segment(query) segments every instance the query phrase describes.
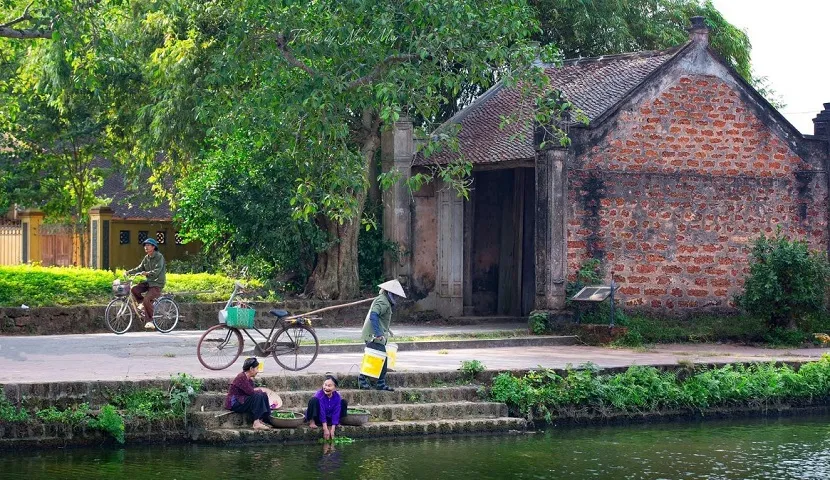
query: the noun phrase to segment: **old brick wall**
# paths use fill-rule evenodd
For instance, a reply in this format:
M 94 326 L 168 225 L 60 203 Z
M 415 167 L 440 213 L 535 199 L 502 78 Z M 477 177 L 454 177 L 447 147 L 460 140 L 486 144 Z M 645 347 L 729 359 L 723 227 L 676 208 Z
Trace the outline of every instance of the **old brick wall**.
M 733 88 L 716 76 L 684 75 L 633 107 L 620 112 L 614 128 L 587 151 L 583 152 L 569 171 L 570 206 L 568 236 L 569 271 L 574 272 L 587 257 L 602 258 L 608 280 L 612 274 L 621 287 L 620 296 L 627 306 L 666 313 L 685 313 L 734 308 L 733 296 L 741 292 L 743 279 L 748 270 L 748 255 L 751 242 L 761 234 L 774 234 L 778 225 L 787 236 L 807 240 L 814 249 L 825 250 L 827 243 L 827 174 L 804 160 L 764 122 Z

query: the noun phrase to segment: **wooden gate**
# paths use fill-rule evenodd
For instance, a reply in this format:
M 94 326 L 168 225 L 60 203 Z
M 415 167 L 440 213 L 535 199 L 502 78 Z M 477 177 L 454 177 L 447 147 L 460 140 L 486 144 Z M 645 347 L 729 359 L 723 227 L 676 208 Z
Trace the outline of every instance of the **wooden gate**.
M 74 264 L 73 259 L 73 225 L 59 224 L 40 225 L 39 233 L 43 266 L 71 266 Z
M 22 255 L 23 233 L 20 223 L 14 224 L 0 224 L 0 265 L 18 265 L 22 263 Z

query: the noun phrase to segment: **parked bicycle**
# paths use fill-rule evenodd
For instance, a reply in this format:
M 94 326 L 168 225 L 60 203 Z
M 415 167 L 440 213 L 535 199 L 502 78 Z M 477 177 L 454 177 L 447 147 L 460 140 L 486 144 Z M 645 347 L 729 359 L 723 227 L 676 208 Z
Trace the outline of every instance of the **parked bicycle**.
M 125 276 L 123 282 L 119 279 L 113 281 L 112 288 L 115 297 L 108 304 L 105 311 L 105 318 L 107 326 L 111 331 L 117 334 L 122 334 L 128 331 L 132 324 L 134 315 L 143 321 L 143 307 L 139 305 L 131 293 L 132 277 Z M 173 299 L 171 294 L 163 294 L 153 302 L 153 315 L 152 322 L 156 330 L 167 334 L 176 327 L 180 317 L 179 312 L 179 307 Z
M 245 292 L 240 282 L 235 282 L 234 289 L 224 309 L 219 312 L 219 324 L 208 329 L 199 340 L 197 348 L 197 356 L 201 364 L 210 370 L 221 370 L 230 366 L 241 356 L 244 346 L 243 331 L 255 345 L 254 352 L 257 356 L 273 356 L 276 362 L 286 370 L 296 371 L 308 368 L 315 360 L 319 352 L 319 340 L 312 326 L 312 319 L 301 315 L 290 316 L 286 310 L 272 309 L 269 313 L 275 317 L 268 335 L 256 327 L 254 322 L 255 312 L 246 301 L 237 297 Z M 255 330 L 264 340 L 259 342 L 251 335 L 250 330 Z

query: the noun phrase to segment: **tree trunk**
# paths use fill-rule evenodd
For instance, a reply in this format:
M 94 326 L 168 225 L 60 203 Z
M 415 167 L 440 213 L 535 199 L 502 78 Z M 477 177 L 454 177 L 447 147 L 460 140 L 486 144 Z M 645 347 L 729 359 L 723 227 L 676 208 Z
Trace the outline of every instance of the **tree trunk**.
M 355 193 L 357 201 L 356 217 L 342 224 L 327 218 L 318 219 L 318 224 L 325 231 L 333 242 L 329 248 L 317 254 L 317 262 L 305 289 L 306 293 L 320 299 L 331 300 L 348 300 L 356 297 L 361 292 L 358 271 L 358 236 L 360 231 L 362 214 L 366 203 L 367 191 L 366 188 Z M 365 110 L 362 117 L 362 143 L 361 150 L 364 160 L 364 174 L 367 178 L 366 185 L 370 185 L 368 179 L 372 174 L 373 161 L 380 144 L 380 117 L 371 111 Z
M 333 239 L 332 245 L 323 252 L 318 253 L 315 267 L 306 287 L 306 292 L 311 294 L 315 297 L 326 300 L 343 300 L 355 298 L 359 292 L 357 245 L 360 223 L 357 219 L 346 222 L 341 225 L 336 222 L 326 218 L 318 221 L 318 225 L 328 233 L 329 238 Z

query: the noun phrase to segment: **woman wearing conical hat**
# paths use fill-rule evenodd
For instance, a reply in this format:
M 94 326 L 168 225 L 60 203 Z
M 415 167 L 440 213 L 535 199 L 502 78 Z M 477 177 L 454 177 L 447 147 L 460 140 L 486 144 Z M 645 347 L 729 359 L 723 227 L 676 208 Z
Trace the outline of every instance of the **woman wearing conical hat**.
M 372 303 L 364 323 L 362 331 L 362 338 L 368 348 L 374 349 L 385 353 L 390 330 L 390 326 L 393 310 L 399 299 L 406 298 L 403 287 L 398 280 L 391 280 L 378 285 L 380 289 L 379 294 Z M 394 391 L 386 383 L 387 363 L 389 359 L 385 359 L 380 375 L 374 388 L 379 390 Z M 360 389 L 368 389 L 373 388 L 367 376 L 360 374 L 358 378 L 358 384 Z

